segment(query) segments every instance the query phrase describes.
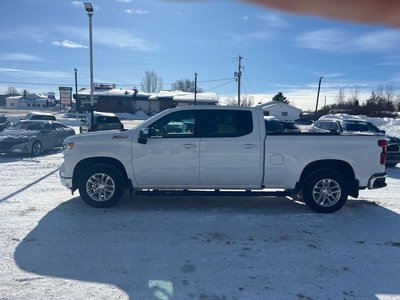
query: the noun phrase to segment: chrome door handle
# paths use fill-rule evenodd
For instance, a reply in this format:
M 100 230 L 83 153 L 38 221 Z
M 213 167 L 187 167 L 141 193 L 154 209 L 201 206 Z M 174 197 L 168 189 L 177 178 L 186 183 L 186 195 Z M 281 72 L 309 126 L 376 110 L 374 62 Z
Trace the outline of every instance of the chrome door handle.
M 254 144 L 245 144 L 241 146 L 245 147 L 243 148 L 250 149 L 255 148 L 258 146 Z
M 185 144 L 182 146 L 186 149 L 189 149 L 194 148 L 197 146 L 194 144 Z

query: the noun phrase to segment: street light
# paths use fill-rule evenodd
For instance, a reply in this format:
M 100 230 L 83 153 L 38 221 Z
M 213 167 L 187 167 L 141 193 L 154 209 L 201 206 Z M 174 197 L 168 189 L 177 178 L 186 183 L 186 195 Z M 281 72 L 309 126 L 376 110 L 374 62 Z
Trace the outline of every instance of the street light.
M 316 106 L 314 116 L 314 123 L 317 119 L 317 114 L 318 104 L 320 91 L 321 81 L 323 77 L 322 75 L 319 79 L 318 91 L 317 93 Z
M 194 72 L 195 77 L 195 81 L 194 94 L 194 104 L 196 107 L 197 103 L 197 75 L 199 74 L 195 73 Z
M 88 16 L 89 16 L 89 38 L 90 58 L 90 93 L 91 113 L 91 126 L 90 130 L 93 131 L 94 113 L 94 104 L 93 91 L 94 87 L 93 80 L 93 56 L 92 35 L 92 18 L 94 10 L 92 4 L 90 3 L 84 3 L 84 6 Z
M 75 88 L 76 100 L 75 98 L 76 102 L 76 116 L 78 120 L 78 115 L 79 101 L 78 97 L 77 82 L 77 71 L 79 71 L 75 68 L 74 67 L 75 81 Z M 71 107 L 72 109 L 72 105 L 71 103 Z

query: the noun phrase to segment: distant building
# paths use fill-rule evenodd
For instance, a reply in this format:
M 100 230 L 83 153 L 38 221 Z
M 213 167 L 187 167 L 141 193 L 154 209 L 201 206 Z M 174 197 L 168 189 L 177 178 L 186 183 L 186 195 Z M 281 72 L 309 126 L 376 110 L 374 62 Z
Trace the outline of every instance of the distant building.
M 182 106 L 194 105 L 194 93 L 178 91 L 161 91 L 158 93 L 152 95 L 149 99 L 152 104 L 151 105 L 152 113 L 155 113 L 164 110 L 168 108 Z M 218 97 L 216 93 L 196 93 L 196 105 L 218 105 Z
M 148 93 L 140 92 L 136 89 L 117 89 L 114 84 L 95 84 L 93 93 L 94 99 L 94 109 L 97 111 L 120 113 L 124 112 L 133 114 L 138 111 L 142 111 L 150 115 L 172 107 L 180 106 L 193 105 L 194 103 L 194 93 L 190 93 L 179 91 L 162 91 L 158 93 Z M 78 107 L 79 111 L 90 110 L 90 89 L 85 88 L 78 91 Z M 201 104 L 216 105 L 218 102 L 218 97 L 216 93 L 197 93 L 196 98 L 197 104 Z M 72 95 L 75 100 L 77 95 Z
M 265 103 L 256 106 L 262 108 L 265 116 L 273 116 L 279 120 L 282 121 L 290 121 L 295 120 L 300 118 L 302 111 L 302 110 L 290 105 L 284 103 L 279 101 L 272 101 Z
M 7 95 L 0 95 L 0 107 L 5 107 L 6 105 L 6 98 L 9 96 Z
M 32 110 L 45 109 L 48 107 L 54 106 L 54 102 L 53 100 L 48 98 L 47 95 L 35 94 L 36 93 L 28 94 L 25 91 L 24 95 L 20 96 L 10 96 L 6 98 L 6 108 L 11 109 L 21 109 Z
M 115 85 L 109 86 L 103 85 L 96 85 L 93 92 L 94 100 L 94 109 L 97 111 L 119 113 L 119 112 L 134 113 L 138 111 L 143 111 L 147 113 L 150 111 L 150 104 L 148 100 L 150 96 L 150 94 L 139 92 L 135 89 L 116 89 Z M 78 93 L 78 111 L 86 111 L 90 110 L 91 101 L 90 98 L 90 88 L 82 88 Z M 76 101 L 76 96 L 74 93 L 73 97 Z

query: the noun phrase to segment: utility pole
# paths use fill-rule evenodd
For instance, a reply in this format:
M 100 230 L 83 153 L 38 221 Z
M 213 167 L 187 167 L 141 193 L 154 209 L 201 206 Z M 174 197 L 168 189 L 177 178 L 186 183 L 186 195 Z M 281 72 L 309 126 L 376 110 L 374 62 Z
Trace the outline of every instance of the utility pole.
M 324 101 L 324 105 L 326 108 L 326 95 Z
M 239 55 L 238 60 L 238 71 L 234 73 L 234 74 L 236 78 L 237 83 L 238 81 L 238 106 L 240 106 L 241 88 L 241 76 L 242 74 L 241 69 L 242 71 L 241 61 L 243 57 Z
M 318 91 L 317 94 L 316 105 L 314 117 L 314 121 L 318 120 L 317 119 L 317 114 L 318 104 L 320 91 L 321 81 L 323 77 L 322 75 L 319 79 Z
M 196 107 L 197 103 L 197 75 L 199 74 L 195 73 L 194 72 L 195 77 L 195 81 L 194 94 L 194 104 Z

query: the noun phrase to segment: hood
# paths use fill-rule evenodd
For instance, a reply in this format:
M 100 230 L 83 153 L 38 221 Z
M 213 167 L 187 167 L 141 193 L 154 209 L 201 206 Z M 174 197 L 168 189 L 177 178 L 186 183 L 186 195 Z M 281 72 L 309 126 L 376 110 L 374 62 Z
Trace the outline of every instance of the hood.
M 0 141 L 9 140 L 19 139 L 24 138 L 36 136 L 40 131 L 30 131 L 22 129 L 6 129 L 1 132 L 0 133 Z
M 97 131 L 73 135 L 66 138 L 64 142 L 78 142 L 91 141 L 113 139 L 123 139 L 128 138 L 132 135 L 132 130 L 126 130 L 122 131 L 118 130 L 106 130 L 104 131 Z

